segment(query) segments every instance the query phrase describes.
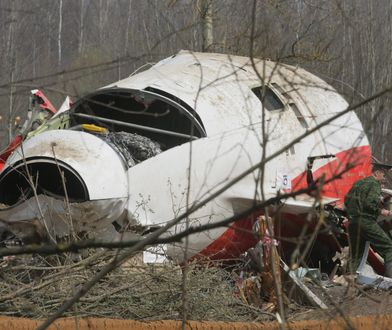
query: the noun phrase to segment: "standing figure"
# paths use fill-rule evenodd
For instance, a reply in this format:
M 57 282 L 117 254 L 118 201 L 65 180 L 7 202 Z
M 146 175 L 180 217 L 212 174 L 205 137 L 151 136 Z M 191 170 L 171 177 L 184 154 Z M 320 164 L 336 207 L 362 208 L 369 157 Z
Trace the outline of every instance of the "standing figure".
M 385 276 L 392 277 L 392 240 L 385 232 L 377 222 L 378 215 L 387 216 L 391 216 L 391 211 L 381 208 L 381 186 L 385 181 L 385 175 L 390 166 L 381 164 L 373 164 L 372 171 L 372 176 L 356 181 L 346 196 L 344 202 L 346 209 L 349 222 L 349 228 L 348 226 L 351 252 L 350 272 L 355 272 L 358 267 L 365 248 L 366 241 L 369 241 L 372 247 L 383 257 L 385 266 Z

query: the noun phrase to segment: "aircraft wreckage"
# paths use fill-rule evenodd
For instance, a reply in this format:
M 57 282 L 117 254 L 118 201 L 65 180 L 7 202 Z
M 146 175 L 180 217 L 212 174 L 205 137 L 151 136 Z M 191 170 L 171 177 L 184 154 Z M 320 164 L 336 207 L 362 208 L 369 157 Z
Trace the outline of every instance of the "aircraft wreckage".
M 143 235 L 156 229 L 185 211 L 187 207 L 212 195 L 237 176 L 279 150 L 284 150 L 259 169 L 247 175 L 190 215 L 189 226 L 196 226 L 229 218 L 271 197 L 305 188 L 322 177 L 327 182 L 321 189 L 321 202 L 308 193 L 281 201 L 275 224 L 277 237 L 281 239 L 282 256 L 287 258 L 296 246 L 291 238 L 299 237 L 306 223 L 310 233 L 315 229 L 317 216 L 308 217 L 320 204 L 330 209 L 329 214 L 337 213 L 345 195 L 355 180 L 370 174 L 371 151 L 360 121 L 354 112 L 349 112 L 284 149 L 292 141 L 347 107 L 347 102 L 330 85 L 303 69 L 270 61 L 237 56 L 181 51 L 146 70 L 102 88 L 71 104 L 69 98 L 56 114 L 47 100 L 38 95 L 39 113 L 46 112 L 41 121 L 31 114 L 16 145 L 23 141 L 9 156 L 0 175 L 0 218 L 6 228 L 26 242 L 55 239 L 75 233 L 80 236 L 116 240 L 124 233 Z M 190 235 L 188 257 L 205 256 L 220 259 L 237 257 L 255 244 L 256 240 L 252 232 L 256 217 L 264 212 L 259 210 L 228 227 L 221 227 Z M 328 217 L 312 251 L 313 261 L 329 267 L 333 256 L 345 243 L 341 216 Z M 182 242 L 168 246 L 168 255 L 179 260 L 184 256 Z M 168 235 L 185 230 L 185 220 L 172 228 Z M 336 180 L 327 181 L 337 175 Z

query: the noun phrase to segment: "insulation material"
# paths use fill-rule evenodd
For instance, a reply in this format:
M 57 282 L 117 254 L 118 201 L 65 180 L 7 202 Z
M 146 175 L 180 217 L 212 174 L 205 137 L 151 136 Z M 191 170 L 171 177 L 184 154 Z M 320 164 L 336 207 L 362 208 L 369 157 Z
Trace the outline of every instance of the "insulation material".
M 158 143 L 144 136 L 136 134 L 125 132 L 112 132 L 107 135 L 107 140 L 125 159 L 129 167 L 131 167 L 140 162 L 141 162 L 158 154 L 162 151 Z

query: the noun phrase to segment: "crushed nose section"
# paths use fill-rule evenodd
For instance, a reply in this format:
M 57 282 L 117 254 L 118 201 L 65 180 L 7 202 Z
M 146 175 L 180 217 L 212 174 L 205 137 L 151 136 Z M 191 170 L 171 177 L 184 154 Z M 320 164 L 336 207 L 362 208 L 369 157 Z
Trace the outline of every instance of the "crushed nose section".
M 66 164 L 60 161 L 47 158 L 34 158 L 21 161 L 8 168 L 0 177 L 0 203 L 9 206 L 14 206 L 34 196 L 34 194 L 40 195 L 41 194 L 61 199 L 67 198 L 69 202 L 83 202 L 89 200 L 89 194 L 85 183 L 78 173 Z

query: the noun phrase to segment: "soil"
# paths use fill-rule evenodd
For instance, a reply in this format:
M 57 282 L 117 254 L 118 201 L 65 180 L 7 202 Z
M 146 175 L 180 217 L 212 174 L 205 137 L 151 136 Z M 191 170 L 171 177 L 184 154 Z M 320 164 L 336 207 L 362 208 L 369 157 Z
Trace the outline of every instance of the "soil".
M 392 314 L 392 297 L 391 292 L 373 289 L 365 286 L 351 285 L 353 286 L 338 286 L 327 289 L 325 294 L 319 296 L 323 296 L 329 308 L 325 310 L 302 306 L 297 311 L 292 313 L 288 318 L 290 320 L 302 320 L 325 319 L 329 319 L 335 316 L 355 316 L 378 315 L 388 315 Z

